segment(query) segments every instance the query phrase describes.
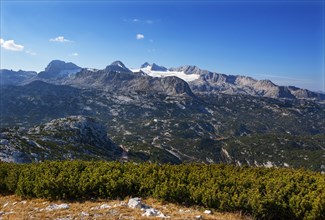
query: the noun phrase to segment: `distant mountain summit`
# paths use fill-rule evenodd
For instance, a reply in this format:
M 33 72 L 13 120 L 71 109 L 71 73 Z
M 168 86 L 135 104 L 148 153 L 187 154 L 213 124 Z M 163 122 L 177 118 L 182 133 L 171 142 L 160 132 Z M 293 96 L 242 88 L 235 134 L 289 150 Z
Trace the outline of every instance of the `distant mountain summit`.
M 146 62 L 139 67 L 141 68 L 147 68 L 148 66 L 152 66 L 147 62 Z
M 158 64 L 153 63 L 151 67 L 151 70 L 158 71 L 167 71 L 167 68 L 162 66 L 156 65 Z
M 64 70 L 69 70 L 80 69 L 82 68 L 73 63 L 69 62 L 67 63 L 63 61 L 59 60 L 54 60 L 50 62 L 45 69 L 45 72 L 58 72 Z
M 55 79 L 73 75 L 82 69 L 80 67 L 73 63 L 69 62 L 67 63 L 63 61 L 58 60 L 54 60 L 50 62 L 45 69 L 45 71 L 40 72 L 37 76 L 38 78 L 51 79 Z
M 132 73 L 132 71 L 125 66 L 121 61 L 114 61 L 114 62 L 107 66 L 105 69 L 107 72 L 111 72 L 124 73 Z
M 142 69 L 145 68 L 149 70 L 156 71 L 163 71 L 161 72 L 166 71 L 168 70 L 166 67 L 158 65 L 154 63 L 152 64 L 147 63 L 149 62 L 144 62 L 146 63 L 142 64 L 140 68 Z

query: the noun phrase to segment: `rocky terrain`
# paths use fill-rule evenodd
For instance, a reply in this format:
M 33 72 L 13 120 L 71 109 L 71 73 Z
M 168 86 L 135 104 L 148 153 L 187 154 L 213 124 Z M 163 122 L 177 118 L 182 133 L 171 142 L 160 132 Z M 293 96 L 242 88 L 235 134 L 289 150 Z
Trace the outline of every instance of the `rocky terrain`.
M 325 122 L 325 109 L 323 94 L 293 87 L 278 86 L 267 80 L 258 81 L 249 77 L 225 75 L 202 70 L 195 66 L 186 66 L 168 69 L 159 65 L 146 63 L 136 70 L 127 68 L 121 61 L 114 62 L 102 70 L 83 68 L 61 61 L 52 61 L 44 71 L 14 85 L 10 83 L 1 86 L 0 118 L 1 140 L 0 144 L 2 160 L 20 162 L 27 162 L 48 159 L 88 159 L 93 158 L 109 160 L 121 159 L 123 153 L 123 160 L 178 163 L 189 162 L 217 163 L 222 162 L 240 165 L 288 167 L 302 167 L 325 172 L 325 148 L 324 144 Z M 63 124 L 73 119 L 83 121 L 67 128 Z M 95 133 L 82 132 L 83 122 Z M 94 136 L 88 140 L 89 134 Z
M 11 219 L 53 219 L 57 220 L 88 219 L 173 219 L 213 219 L 236 220 L 248 220 L 252 218 L 238 213 L 226 213 L 214 212 L 197 207 L 190 207 L 164 202 L 160 202 L 153 199 L 149 199 L 131 198 L 127 200 L 105 200 L 83 201 L 50 201 L 42 199 L 33 199 L 25 200 L 15 196 L 0 196 L 0 220 Z
M 0 160 L 9 162 L 24 163 L 47 160 L 82 159 L 88 160 L 95 159 L 103 159 L 110 160 L 119 159 L 122 155 L 122 151 L 119 147 L 115 146 L 107 136 L 107 131 L 103 126 L 95 122 L 94 119 L 81 116 L 71 116 L 67 118 L 56 119 L 39 126 L 35 126 L 25 130 L 21 129 L 5 129 L 0 134 Z

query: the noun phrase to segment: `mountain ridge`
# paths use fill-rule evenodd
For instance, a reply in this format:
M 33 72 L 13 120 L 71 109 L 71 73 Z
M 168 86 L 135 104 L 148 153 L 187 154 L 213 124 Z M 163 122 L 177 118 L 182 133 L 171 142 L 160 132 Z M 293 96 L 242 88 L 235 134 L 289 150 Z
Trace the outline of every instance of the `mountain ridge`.
M 174 76 L 184 80 L 190 88 L 191 92 L 186 88 L 187 94 L 194 93 L 221 93 L 233 95 L 239 94 L 243 94 L 255 96 L 275 98 L 302 99 L 310 99 L 318 101 L 325 101 L 325 94 L 311 91 L 306 89 L 302 89 L 294 86 L 279 86 L 268 80 L 257 80 L 249 76 L 233 75 L 229 75 L 203 70 L 196 66 L 192 65 L 187 65 L 174 68 L 167 68 L 154 63 L 150 64 L 147 62 L 141 65 L 140 69 L 134 71 L 128 68 L 120 61 L 115 61 L 102 70 L 97 70 L 86 68 L 82 68 L 70 62 L 68 63 L 58 60 L 52 60 L 44 70 L 37 74 L 26 75 L 18 80 L 9 80 L 8 77 L 10 74 L 1 70 L 1 78 L 2 84 L 19 85 L 29 83 L 36 80 L 41 80 L 50 83 L 66 85 L 72 85 L 78 87 L 84 87 L 91 88 L 91 84 L 95 88 L 101 87 L 107 89 L 110 85 L 112 89 L 125 90 L 129 90 L 125 87 L 130 87 L 137 91 L 148 91 L 165 92 L 164 88 L 171 88 L 171 85 L 165 86 L 161 85 L 167 82 L 174 82 L 178 80 L 163 80 L 162 78 Z M 168 91 L 167 93 L 172 95 L 178 94 L 176 88 L 173 92 Z M 81 75 L 86 77 L 89 82 L 80 80 Z M 109 80 L 121 80 L 115 85 Z M 16 71 L 11 73 L 18 75 Z M 141 81 L 143 88 L 141 86 L 139 81 Z M 24 71 L 18 73 L 21 75 Z M 159 80 L 154 78 L 161 78 Z M 183 85 L 184 88 L 188 86 Z

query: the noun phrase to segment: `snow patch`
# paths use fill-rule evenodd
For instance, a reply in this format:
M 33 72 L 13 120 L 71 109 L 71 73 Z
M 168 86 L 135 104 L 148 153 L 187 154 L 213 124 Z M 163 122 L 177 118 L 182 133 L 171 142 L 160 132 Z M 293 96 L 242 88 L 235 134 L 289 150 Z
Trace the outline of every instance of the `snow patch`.
M 95 72 L 100 71 L 98 69 L 88 68 L 87 67 L 87 71 Z
M 141 70 L 148 75 L 152 77 L 156 77 L 160 78 L 164 77 L 173 76 L 180 78 L 187 82 L 193 81 L 198 79 L 200 76 L 197 74 L 186 74 L 185 72 L 171 71 L 153 71 L 149 69 L 152 67 L 148 66 L 146 68 L 142 68 Z

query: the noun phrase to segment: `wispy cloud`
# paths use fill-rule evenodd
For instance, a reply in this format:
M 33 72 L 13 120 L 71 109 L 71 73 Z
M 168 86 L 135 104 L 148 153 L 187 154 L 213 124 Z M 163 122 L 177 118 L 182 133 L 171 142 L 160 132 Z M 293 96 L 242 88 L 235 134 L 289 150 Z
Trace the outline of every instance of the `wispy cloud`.
M 75 57 L 80 55 L 76 52 L 73 53 L 69 55 L 72 56 L 74 56 Z
M 150 19 L 144 19 L 135 18 L 131 19 L 123 19 L 124 22 L 132 23 L 145 24 L 154 24 L 155 22 L 154 20 Z
M 70 40 L 64 38 L 66 37 L 62 36 L 60 36 L 53 38 L 49 39 L 49 41 L 54 42 L 58 42 L 62 43 L 67 42 L 73 42 Z
M 144 35 L 142 34 L 137 34 L 136 37 L 137 41 L 138 40 L 144 39 Z
M 37 55 L 37 53 L 29 51 L 25 51 L 26 53 L 33 56 Z
M 0 43 L 1 47 L 7 50 L 14 51 L 21 51 L 25 48 L 23 47 L 25 46 L 17 44 L 13 41 L 15 40 L 7 40 L 7 41 L 1 38 L 0 39 Z

